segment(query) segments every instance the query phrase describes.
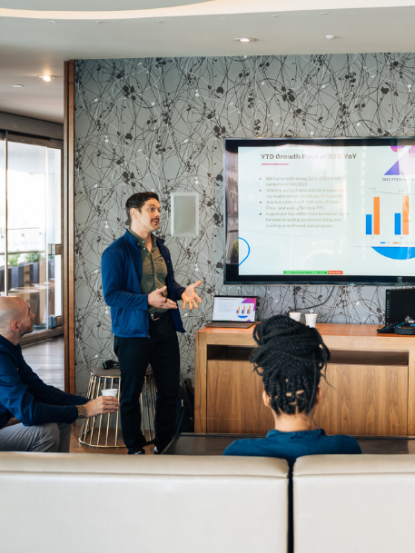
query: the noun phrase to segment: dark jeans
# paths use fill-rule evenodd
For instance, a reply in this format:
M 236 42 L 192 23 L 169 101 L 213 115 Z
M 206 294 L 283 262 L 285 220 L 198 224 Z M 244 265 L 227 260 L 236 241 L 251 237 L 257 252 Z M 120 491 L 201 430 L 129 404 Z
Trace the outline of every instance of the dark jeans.
M 163 450 L 171 440 L 174 434 L 179 393 L 180 377 L 180 351 L 175 327 L 170 313 L 166 313 L 162 318 L 156 321 L 150 321 L 150 338 L 127 338 L 115 337 L 114 344 L 114 350 L 119 360 L 121 375 L 121 391 L 120 412 L 123 438 L 130 454 L 138 451 L 146 444 L 146 440 L 141 430 L 141 421 L 140 396 L 148 363 L 152 367 L 156 388 L 155 443 L 159 451 Z

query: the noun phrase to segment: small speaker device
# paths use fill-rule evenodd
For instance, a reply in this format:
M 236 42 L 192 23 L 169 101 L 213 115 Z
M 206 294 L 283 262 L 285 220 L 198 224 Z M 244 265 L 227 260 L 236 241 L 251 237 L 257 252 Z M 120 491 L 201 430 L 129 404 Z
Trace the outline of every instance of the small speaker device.
M 395 323 L 402 323 L 408 317 L 415 320 L 415 288 L 405 288 L 403 289 L 390 289 L 386 290 L 385 322 L 385 325 L 389 325 Z

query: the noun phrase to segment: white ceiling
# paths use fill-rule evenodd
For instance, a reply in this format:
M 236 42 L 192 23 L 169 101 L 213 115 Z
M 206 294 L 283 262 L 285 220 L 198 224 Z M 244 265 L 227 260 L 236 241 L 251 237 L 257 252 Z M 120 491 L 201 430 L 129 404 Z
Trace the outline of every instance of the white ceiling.
M 0 7 L 18 10 L 45 11 L 67 11 L 71 12 L 78 11 L 84 12 L 89 11 L 93 12 L 114 11 L 137 10 L 174 7 L 193 4 L 200 4 L 209 0 L 117 0 L 117 4 L 112 0 L 62 0 L 58 2 L 55 0 L 3 0 Z M 58 4 L 59 10 L 56 9 Z
M 117 11 L 110 11 L 114 0 L 0 0 L 0 111 L 24 115 L 56 122 L 63 121 L 63 62 L 70 59 L 109 58 L 121 58 L 240 55 L 261 55 L 398 52 L 415 52 L 413 25 L 415 13 L 413 1 L 399 0 L 391 5 L 393 0 L 319 0 L 312 3 L 308 0 L 218 0 L 202 2 L 175 0 L 117 0 Z M 237 43 L 233 39 L 241 36 L 255 37 L 258 41 L 250 44 Z M 50 83 L 45 83 L 37 76 L 50 73 L 57 77 Z M 326 40 L 325 35 L 335 35 L 335 40 Z M 24 88 L 13 88 L 12 84 L 23 84 Z M 93 11 L 98 6 L 106 11 Z M 151 3 L 153 9 L 145 9 Z

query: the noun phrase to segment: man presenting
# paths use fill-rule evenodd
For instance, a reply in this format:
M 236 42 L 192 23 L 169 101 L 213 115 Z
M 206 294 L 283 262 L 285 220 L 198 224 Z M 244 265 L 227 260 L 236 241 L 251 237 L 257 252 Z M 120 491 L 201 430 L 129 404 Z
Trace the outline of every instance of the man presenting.
M 34 315 L 27 304 L 20 297 L 0 297 L 0 451 L 30 451 L 69 452 L 72 423 L 77 419 L 115 412 L 118 408 L 118 398 L 103 396 L 95 400 L 89 401 L 85 398 L 65 393 L 55 387 L 46 385 L 24 361 L 20 342 L 23 335 L 32 332 Z M 13 422 L 13 417 L 19 420 Z
M 174 434 L 176 413 L 180 380 L 180 353 L 176 331 L 184 332 L 180 314 L 177 308 L 177 300 L 182 299 L 184 307 L 197 308 L 201 300 L 195 291 L 201 280 L 185 288 L 175 282 L 170 253 L 163 240 L 151 234 L 159 228 L 161 212 L 157 194 L 150 192 L 136 193 L 127 200 L 126 207 L 129 228 L 124 235 L 113 243 L 104 251 L 101 265 L 104 300 L 111 307 L 112 329 L 114 336 L 114 350 L 119 359 L 121 375 L 121 402 L 120 409 L 123 438 L 130 454 L 143 454 L 146 440 L 141 430 L 141 416 L 139 400 L 147 367 L 151 363 L 157 391 L 155 425 L 155 453 L 160 453 L 168 445 Z

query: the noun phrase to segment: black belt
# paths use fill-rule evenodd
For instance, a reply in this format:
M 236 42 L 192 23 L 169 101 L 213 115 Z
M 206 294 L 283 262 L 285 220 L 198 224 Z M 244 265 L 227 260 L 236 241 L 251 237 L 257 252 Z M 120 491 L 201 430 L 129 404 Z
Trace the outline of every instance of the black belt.
M 160 312 L 150 313 L 149 316 L 150 322 L 154 322 L 159 320 L 168 314 L 168 310 L 164 311 L 166 312 Z

